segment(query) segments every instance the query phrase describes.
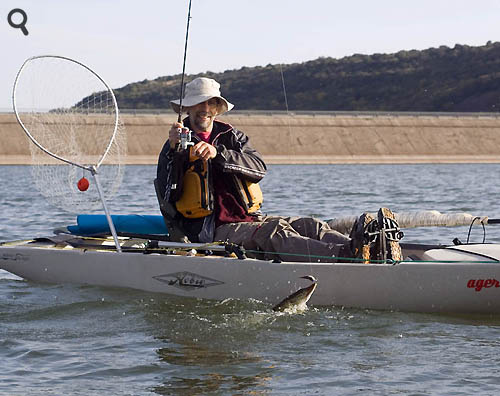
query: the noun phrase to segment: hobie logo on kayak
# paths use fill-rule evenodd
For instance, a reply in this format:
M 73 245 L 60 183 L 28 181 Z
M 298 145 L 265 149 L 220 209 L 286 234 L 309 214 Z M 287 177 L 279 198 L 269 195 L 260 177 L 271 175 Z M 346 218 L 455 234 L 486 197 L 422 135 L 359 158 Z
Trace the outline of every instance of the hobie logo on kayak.
M 189 272 L 179 272 L 175 273 L 168 274 L 156 276 L 152 277 L 161 282 L 167 283 L 170 286 L 174 286 L 183 289 L 195 289 L 204 288 L 212 286 L 216 286 L 224 283 L 224 282 L 213 279 Z
M 28 257 L 19 253 L 13 254 L 8 253 L 4 253 L 0 258 L 0 259 L 8 261 L 24 261 L 28 260 Z
M 493 287 L 497 288 L 500 287 L 500 282 L 495 279 L 491 278 L 489 279 L 470 279 L 467 283 L 467 287 L 475 289 L 475 291 L 479 292 L 480 291 L 484 288 L 489 288 Z

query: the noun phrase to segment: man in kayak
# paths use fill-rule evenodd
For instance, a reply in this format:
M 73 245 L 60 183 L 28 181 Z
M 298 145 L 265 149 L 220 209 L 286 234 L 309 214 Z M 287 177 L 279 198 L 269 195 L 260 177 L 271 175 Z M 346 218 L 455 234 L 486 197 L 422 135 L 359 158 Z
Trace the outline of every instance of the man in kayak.
M 359 257 L 366 261 L 370 259 L 380 227 L 387 223 L 384 219 L 393 217 L 388 209 L 379 210 L 379 219 L 364 213 L 355 224 L 349 237 L 330 228 L 327 223 L 314 218 L 262 216 L 259 210 L 263 198 L 257 183 L 266 175 L 266 166 L 260 153 L 252 147 L 246 135 L 229 124 L 218 121 L 216 117 L 232 109 L 233 105 L 221 96 L 219 83 L 212 79 L 199 77 L 187 84 L 181 110 L 179 100 L 170 101 L 175 112 L 185 112 L 188 116 L 181 122 L 174 123 L 169 130 L 169 136 L 159 156 L 155 185 L 160 207 L 172 240 L 198 242 L 226 241 L 241 245 L 248 251 L 263 253 L 255 256 L 288 261 L 332 261 L 332 257 Z M 388 259 L 401 260 L 399 245 L 396 240 L 389 249 Z

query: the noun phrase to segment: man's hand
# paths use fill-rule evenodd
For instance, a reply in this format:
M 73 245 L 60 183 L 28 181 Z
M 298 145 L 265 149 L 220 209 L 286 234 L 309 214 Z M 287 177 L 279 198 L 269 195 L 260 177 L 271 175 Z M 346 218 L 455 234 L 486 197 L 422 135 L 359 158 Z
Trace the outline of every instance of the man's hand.
M 212 158 L 215 158 L 217 154 L 217 150 L 216 147 L 206 142 L 202 141 L 194 145 L 192 149 L 192 154 L 201 158 L 202 160 L 207 161 Z
M 174 149 L 176 145 L 180 141 L 179 136 L 179 128 L 180 128 L 184 127 L 182 123 L 178 122 L 174 123 L 169 131 L 169 141 L 171 149 Z

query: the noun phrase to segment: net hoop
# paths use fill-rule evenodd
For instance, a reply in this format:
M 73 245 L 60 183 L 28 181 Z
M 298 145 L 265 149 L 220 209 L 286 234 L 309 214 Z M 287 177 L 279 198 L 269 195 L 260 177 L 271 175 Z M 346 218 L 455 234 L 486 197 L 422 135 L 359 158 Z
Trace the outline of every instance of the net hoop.
M 119 111 L 115 95 L 111 88 L 99 75 L 86 65 L 73 59 L 67 57 L 55 55 L 42 55 L 31 57 L 25 60 L 16 76 L 13 88 L 12 97 L 13 108 L 17 120 L 23 130 L 32 142 L 45 153 L 56 159 L 71 165 L 73 165 L 86 170 L 94 174 L 99 166 L 101 165 L 108 153 L 112 145 L 116 135 L 119 124 Z M 67 159 L 52 152 L 41 145 L 32 135 L 22 121 L 18 112 L 16 96 L 19 79 L 26 66 L 33 60 L 48 58 L 60 59 L 74 63 L 84 68 L 100 80 L 100 81 L 106 88 L 111 96 L 115 112 L 114 129 L 108 144 L 104 152 L 94 166 L 86 166 Z

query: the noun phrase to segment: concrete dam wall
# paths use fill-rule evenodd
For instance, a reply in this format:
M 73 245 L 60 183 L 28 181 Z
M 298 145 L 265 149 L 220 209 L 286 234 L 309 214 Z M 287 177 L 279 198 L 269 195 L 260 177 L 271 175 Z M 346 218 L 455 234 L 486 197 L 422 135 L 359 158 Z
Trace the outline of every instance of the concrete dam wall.
M 348 114 L 258 114 L 233 112 L 220 117 L 221 121 L 232 124 L 250 137 L 252 145 L 261 152 L 269 164 L 290 164 L 297 163 L 310 164 L 343 163 L 450 163 L 473 162 L 500 162 L 500 115 L 470 114 L 448 115 L 422 114 L 360 114 L 356 113 Z M 130 164 L 155 164 L 159 153 L 167 137 L 169 127 L 176 119 L 175 113 L 161 114 L 123 114 L 122 118 L 127 132 L 127 144 L 128 150 L 126 162 Z M 0 164 L 30 164 L 29 141 L 16 120 L 14 114 L 0 114 Z

